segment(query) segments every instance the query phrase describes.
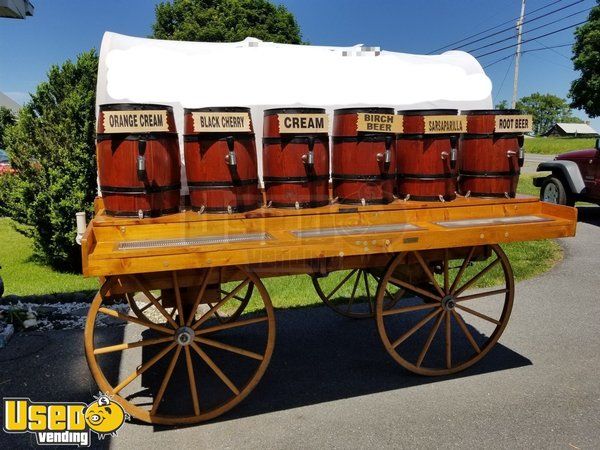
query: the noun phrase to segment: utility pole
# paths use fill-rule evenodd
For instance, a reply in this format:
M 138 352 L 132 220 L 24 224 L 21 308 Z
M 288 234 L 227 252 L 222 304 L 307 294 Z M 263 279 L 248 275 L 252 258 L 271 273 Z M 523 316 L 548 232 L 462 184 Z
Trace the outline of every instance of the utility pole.
M 513 108 L 517 107 L 516 106 L 517 99 L 518 93 L 518 87 L 519 65 L 521 53 L 522 31 L 523 22 L 525 11 L 525 1 L 527 0 L 522 0 L 520 17 L 517 22 L 516 26 L 517 32 L 517 44 L 515 58 L 515 68 L 514 73 L 513 94 L 511 106 Z

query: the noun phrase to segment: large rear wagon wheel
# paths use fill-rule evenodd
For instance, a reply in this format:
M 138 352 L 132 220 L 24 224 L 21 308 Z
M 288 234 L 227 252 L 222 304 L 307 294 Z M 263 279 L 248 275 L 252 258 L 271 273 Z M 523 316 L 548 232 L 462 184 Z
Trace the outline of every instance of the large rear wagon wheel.
M 484 261 L 472 262 L 477 247 L 469 248 L 466 256 L 455 260 L 449 259 L 449 251 L 444 251 L 444 261 L 436 263 L 442 272 L 436 276 L 433 269 L 418 251 L 412 252 L 430 281 L 430 287 L 416 286 L 395 276 L 396 270 L 406 260 L 408 253 L 399 254 L 390 263 L 381 281 L 377 296 L 376 320 L 379 333 L 385 348 L 396 362 L 408 370 L 419 374 L 432 376 L 452 374 L 468 368 L 483 358 L 495 345 L 505 328 L 509 319 L 514 299 L 514 276 L 507 256 L 498 245 L 490 245 L 491 256 Z M 384 309 L 386 297 L 400 287 L 408 292 L 392 309 Z
M 383 270 L 363 269 L 353 269 L 349 270 L 332 272 L 325 276 L 311 275 L 312 281 L 315 289 L 321 300 L 334 311 L 343 316 L 355 319 L 362 319 L 374 317 L 375 311 L 375 304 L 377 291 Z M 386 298 L 385 309 L 391 308 L 402 296 L 402 292 L 396 292 L 392 299 L 391 295 Z
M 202 303 L 206 285 L 206 276 L 192 305 L 183 304 L 178 283 L 177 273 L 173 271 L 173 288 L 177 299 L 176 314 L 171 314 L 157 301 L 152 302 L 163 317 L 163 321 L 149 321 L 111 308 L 110 290 L 118 281 L 117 277 L 108 278 L 91 304 L 85 327 L 85 351 L 89 367 L 100 390 L 109 394 L 132 416 L 145 422 L 170 425 L 197 423 L 217 417 L 234 407 L 248 395 L 261 379 L 271 358 L 275 337 L 275 324 L 272 304 L 263 284 L 253 272 L 240 268 L 245 278 L 230 291 L 230 296 L 235 295 L 252 282 L 259 294 L 253 298 L 253 313 L 243 315 L 233 322 L 221 323 L 214 314 L 231 298 L 227 296 L 200 315 L 197 306 Z M 105 327 L 106 319 L 127 324 L 125 328 Z

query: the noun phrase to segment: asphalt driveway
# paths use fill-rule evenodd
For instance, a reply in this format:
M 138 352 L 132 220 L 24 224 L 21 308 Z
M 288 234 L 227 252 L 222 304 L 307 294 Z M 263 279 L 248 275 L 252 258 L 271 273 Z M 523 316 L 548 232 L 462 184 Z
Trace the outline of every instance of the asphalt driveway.
M 279 312 L 276 349 L 266 375 L 251 395 L 233 411 L 210 423 L 179 429 L 167 429 L 129 422 L 116 438 L 95 444 L 102 447 L 127 448 L 340 448 L 457 447 L 480 448 L 597 448 L 600 442 L 600 239 L 600 207 L 581 207 L 577 238 L 561 240 L 565 250 L 565 260 L 544 276 L 518 284 L 511 320 L 499 344 L 482 362 L 458 376 L 443 378 L 427 378 L 413 375 L 396 366 L 380 344 L 374 324 L 367 321 L 356 322 L 338 316 L 324 307 Z M 90 401 L 96 389 L 84 361 L 81 330 L 18 335 L 0 355 L 0 396 L 26 396 L 39 401 Z M 0 434 L 0 447 L 19 448 L 32 443 L 27 436 Z M 123 327 L 112 327 L 108 333 L 124 333 Z

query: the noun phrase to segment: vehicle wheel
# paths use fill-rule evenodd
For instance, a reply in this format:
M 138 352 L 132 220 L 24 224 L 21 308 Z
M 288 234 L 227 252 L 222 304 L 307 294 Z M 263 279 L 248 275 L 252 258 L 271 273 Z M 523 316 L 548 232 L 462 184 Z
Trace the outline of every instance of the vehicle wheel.
M 246 397 L 258 383 L 268 366 L 273 350 L 275 338 L 275 322 L 273 308 L 268 294 L 259 278 L 252 272 L 239 267 L 245 278 L 230 293 L 234 295 L 251 282 L 259 293 L 254 300 L 259 308 L 257 312 L 243 315 L 233 322 L 221 323 L 215 313 L 229 300 L 225 298 L 200 316 L 197 304 L 209 304 L 213 297 L 205 298 L 206 276 L 202 281 L 197 298 L 190 309 L 182 302 L 177 272 L 173 272 L 173 287 L 177 299 L 176 314 L 170 314 L 152 295 L 153 303 L 163 317 L 162 322 L 141 319 L 123 310 L 111 308 L 110 292 L 119 282 L 118 276 L 108 278 L 92 302 L 86 321 L 84 336 L 86 358 L 92 374 L 100 390 L 113 397 L 130 415 L 145 422 L 169 425 L 190 424 L 212 419 L 231 409 Z M 135 295 L 139 290 L 148 291 L 143 283 L 125 294 Z M 126 327 L 105 327 L 108 322 L 127 323 Z
M 571 197 L 570 193 L 568 192 L 560 179 L 550 175 L 542 184 L 540 192 L 540 199 L 545 202 L 563 205 L 573 206 L 574 202 Z
M 377 328 L 385 348 L 396 362 L 411 372 L 431 376 L 452 374 L 464 370 L 483 358 L 495 345 L 506 326 L 511 312 L 514 296 L 514 276 L 508 259 L 499 245 L 490 245 L 491 255 L 486 261 L 471 262 L 478 247 L 472 247 L 467 256 L 452 260 L 446 251 L 443 274 L 434 275 L 429 265 L 418 251 L 412 252 L 429 278 L 434 290 L 424 289 L 397 277 L 396 268 L 406 260 L 409 252 L 400 254 L 391 261 L 381 281 L 377 296 L 376 313 Z M 383 308 L 385 297 L 400 287 L 408 292 L 394 308 L 387 310 Z
M 242 314 L 249 302 L 254 291 L 254 284 L 250 282 L 232 295 L 230 291 L 234 283 L 219 284 L 219 299 L 221 300 L 227 296 L 231 299 L 214 313 L 219 322 L 224 323 L 233 322 Z M 137 294 L 126 294 L 125 297 L 131 309 L 135 316 L 141 319 L 153 322 L 157 320 L 162 322 L 163 318 L 160 312 L 151 300 L 149 296 L 154 296 L 156 301 L 162 305 L 162 298 L 159 292 L 151 292 L 145 293 L 142 291 Z M 178 313 L 175 307 L 165 306 L 165 310 L 173 317 Z M 212 307 L 217 303 L 206 303 L 207 307 Z M 196 313 L 202 313 L 201 309 Z
M 352 269 L 354 270 L 338 271 L 332 272 L 325 276 L 312 275 L 312 281 L 315 289 L 321 300 L 334 311 L 343 316 L 355 319 L 362 319 L 374 317 L 376 293 L 380 281 L 382 269 L 375 275 L 372 270 L 364 269 Z M 397 293 L 392 297 L 386 298 L 385 309 L 393 307 L 403 295 L 403 291 Z

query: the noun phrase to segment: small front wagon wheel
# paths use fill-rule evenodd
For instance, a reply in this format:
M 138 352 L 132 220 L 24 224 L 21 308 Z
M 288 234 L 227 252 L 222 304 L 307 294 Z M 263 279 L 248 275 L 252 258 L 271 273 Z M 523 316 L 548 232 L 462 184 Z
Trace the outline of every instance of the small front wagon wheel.
M 91 304 L 85 327 L 85 352 L 89 367 L 100 390 L 111 396 L 132 416 L 145 422 L 169 425 L 190 424 L 212 419 L 231 409 L 246 397 L 258 383 L 267 368 L 273 351 L 275 336 L 275 325 L 273 307 L 264 285 L 253 272 L 239 268 L 244 278 L 215 305 L 211 298 L 204 298 L 208 276 L 204 277 L 192 308 L 182 301 L 177 272 L 173 272 L 173 284 L 176 300 L 176 314 L 172 314 L 149 292 L 148 297 L 163 319 L 147 320 L 131 314 L 129 308 L 120 309 L 111 299 L 111 290 L 118 286 L 119 277 L 112 277 L 107 280 Z M 253 299 L 253 312 L 243 314 L 234 321 L 223 323 L 215 313 L 250 282 L 259 293 Z M 133 296 L 148 290 L 143 284 L 121 294 Z M 200 303 L 213 305 L 202 314 L 197 314 Z M 128 326 L 106 328 L 106 323 L 118 322 Z
M 452 257 L 450 250 L 445 250 L 440 274 L 435 275 L 430 265 L 419 251 L 398 254 L 389 264 L 378 290 L 376 312 L 377 327 L 384 346 L 395 361 L 406 369 L 418 374 L 433 376 L 452 374 L 468 368 L 484 357 L 495 345 L 506 326 L 511 312 L 514 296 L 514 277 L 508 258 L 499 245 L 491 245 L 487 253 L 485 247 L 470 247 Z M 413 285 L 400 275 L 406 271 L 395 270 L 410 257 L 419 265 L 429 280 L 429 288 Z M 384 310 L 386 297 L 402 287 L 407 292 L 393 309 Z

